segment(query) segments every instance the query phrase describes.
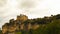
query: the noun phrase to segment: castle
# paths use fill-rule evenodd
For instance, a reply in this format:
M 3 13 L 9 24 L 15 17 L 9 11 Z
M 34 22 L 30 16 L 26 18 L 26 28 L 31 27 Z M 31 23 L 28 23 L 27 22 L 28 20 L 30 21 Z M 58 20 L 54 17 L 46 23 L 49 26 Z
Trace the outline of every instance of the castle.
M 9 20 L 9 23 L 5 23 L 2 27 L 2 33 L 4 34 L 8 34 L 6 33 L 11 34 L 15 34 L 16 31 L 26 30 L 27 31 L 31 29 L 36 29 L 40 26 L 39 25 L 35 23 L 33 26 L 29 21 L 33 19 L 27 19 L 29 18 L 25 15 L 20 14 L 22 15 L 17 16 L 16 20 L 13 19 Z

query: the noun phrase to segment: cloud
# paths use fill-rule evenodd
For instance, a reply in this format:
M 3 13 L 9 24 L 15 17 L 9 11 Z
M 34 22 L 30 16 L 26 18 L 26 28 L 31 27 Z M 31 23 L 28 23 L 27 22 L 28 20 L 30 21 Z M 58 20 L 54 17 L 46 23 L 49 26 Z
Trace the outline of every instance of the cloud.
M 21 3 L 22 3 L 22 1 L 24 1 L 23 4 L 26 2 L 24 0 L 3 0 L 4 1 L 0 0 L 0 28 L 4 23 L 9 21 L 9 19 L 16 18 L 17 15 L 19 15 L 19 14 L 26 14 L 29 18 L 37 18 L 37 17 L 50 16 L 52 13 L 54 16 L 55 14 L 60 14 L 60 2 L 59 2 L 60 0 L 32 0 L 32 3 L 33 1 L 35 2 L 33 3 L 34 5 L 33 6 L 29 3 L 25 6 L 24 7 L 21 7 Z M 29 5 L 31 5 L 31 7 L 29 8 Z M 26 8 L 28 6 L 28 9 Z M 31 1 L 31 0 L 28 0 Z M 26 1 L 27 2 L 27 1 Z M 33 7 L 34 6 L 34 7 Z M 24 8 L 24 9 L 23 9 Z
M 7 2 L 6 1 L 8 0 L 0 0 L 0 7 L 3 7 Z

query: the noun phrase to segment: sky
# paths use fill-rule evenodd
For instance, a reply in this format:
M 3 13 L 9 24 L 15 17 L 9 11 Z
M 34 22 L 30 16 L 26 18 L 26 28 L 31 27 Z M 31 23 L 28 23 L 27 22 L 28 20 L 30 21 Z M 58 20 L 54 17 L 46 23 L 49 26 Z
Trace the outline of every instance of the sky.
M 60 0 L 0 0 L 0 27 L 3 27 L 1 26 L 7 22 L 9 22 L 9 20 L 13 18 L 16 19 L 16 16 L 22 14 L 23 14 L 27 15 L 29 19 L 37 18 L 47 16 L 53 15 L 60 14 Z

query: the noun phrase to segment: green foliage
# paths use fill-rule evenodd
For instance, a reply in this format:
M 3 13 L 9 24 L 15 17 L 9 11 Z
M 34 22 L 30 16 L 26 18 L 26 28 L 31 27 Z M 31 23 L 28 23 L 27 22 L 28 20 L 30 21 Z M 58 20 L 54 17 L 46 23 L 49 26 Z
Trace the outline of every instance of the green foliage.
M 60 34 L 60 20 L 54 20 L 54 21 L 48 24 L 44 25 L 40 25 L 40 27 L 36 30 L 33 31 L 33 34 Z
M 20 32 L 16 32 L 16 34 L 23 34 Z
M 49 32 L 47 33 L 54 34 L 60 34 L 59 31 L 60 33 L 60 20 L 54 20 L 53 22 L 47 25 L 47 29 Z
M 2 31 L 0 29 L 0 34 L 2 34 Z

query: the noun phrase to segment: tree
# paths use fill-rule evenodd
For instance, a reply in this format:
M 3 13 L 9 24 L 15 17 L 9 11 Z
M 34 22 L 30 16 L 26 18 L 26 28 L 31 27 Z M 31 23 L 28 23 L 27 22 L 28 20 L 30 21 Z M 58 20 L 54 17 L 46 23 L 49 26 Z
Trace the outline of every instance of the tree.
M 0 34 L 2 34 L 2 31 L 0 27 Z

